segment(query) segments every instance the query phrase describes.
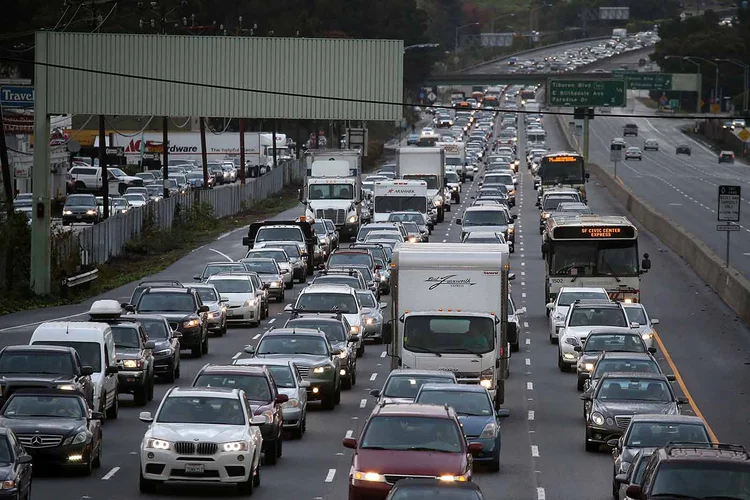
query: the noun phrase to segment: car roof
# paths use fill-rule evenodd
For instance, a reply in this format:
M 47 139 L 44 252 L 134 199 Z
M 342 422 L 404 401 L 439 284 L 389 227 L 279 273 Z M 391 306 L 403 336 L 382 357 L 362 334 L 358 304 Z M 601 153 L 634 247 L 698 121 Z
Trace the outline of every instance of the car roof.
M 233 361 L 233 365 L 238 366 L 284 366 L 289 367 L 294 364 L 292 361 L 283 359 L 276 359 L 254 358 L 239 358 Z
M 584 308 L 587 307 L 595 307 L 616 308 L 620 309 L 622 307 L 621 303 L 609 300 L 599 299 L 587 299 L 583 300 L 576 300 L 571 306 Z
M 463 392 L 467 392 L 486 393 L 486 389 L 480 385 L 476 384 L 455 384 L 443 383 L 445 384 L 437 383 L 426 383 L 421 386 L 420 391 L 440 391 Z
M 232 280 L 243 280 L 247 281 L 250 277 L 249 275 L 245 274 L 218 273 L 208 277 L 209 284 L 214 278 L 218 278 Z
M 635 414 L 632 418 L 631 422 L 660 422 L 679 423 L 700 424 L 705 426 L 705 423 L 702 418 L 692 415 L 674 415 L 652 414 Z
M 309 320 L 313 320 L 320 323 L 327 323 L 341 325 L 342 323 L 341 319 L 339 319 L 333 316 L 326 317 L 324 312 L 322 316 L 308 315 L 291 318 L 285 324 L 284 328 L 294 328 L 294 322 L 301 322 Z
M 311 284 L 301 291 L 300 295 L 310 293 L 341 293 L 352 294 L 354 289 L 348 285 L 342 284 Z
M 505 207 L 499 206 L 493 206 L 489 205 L 487 206 L 475 206 L 467 207 L 464 213 L 468 212 L 479 211 L 497 211 L 506 212 L 506 211 Z
M 638 378 L 657 380 L 667 381 L 666 375 L 660 373 L 640 372 L 609 372 L 603 375 L 602 379 L 607 378 L 621 379 Z
M 418 488 L 434 486 L 438 486 L 442 489 L 450 488 L 451 489 L 455 489 L 477 491 L 477 492 L 481 491 L 478 485 L 474 482 L 457 482 L 459 481 L 450 482 L 442 481 L 438 479 L 416 478 L 405 478 L 399 480 L 393 488 L 394 490 L 414 487 Z
M 678 460 L 682 461 L 697 460 L 725 461 L 736 462 L 741 461 L 745 462 L 750 460 L 747 450 L 743 446 L 730 444 L 718 443 L 671 443 L 662 448 L 658 449 L 655 453 L 660 460 L 665 460 L 669 461 Z
M 632 329 L 628 327 L 601 326 L 599 327 L 593 327 L 589 332 L 589 338 L 593 335 L 601 334 L 624 335 L 642 335 L 636 330 Z
M 280 328 L 273 328 L 269 330 L 263 334 L 263 339 L 267 336 L 286 335 L 313 336 L 327 338 L 324 333 L 319 330 L 310 328 L 303 328 L 285 327 Z
M 209 283 L 196 283 L 194 284 L 190 284 L 189 287 L 192 288 L 197 289 L 201 288 L 208 289 L 215 289 L 214 285 L 212 285 Z M 224 276 L 228 276 L 228 274 L 221 274 Z
M 398 403 L 396 404 L 390 404 L 380 405 L 375 408 L 372 415 L 387 416 L 420 417 L 443 418 L 450 418 L 455 417 L 455 413 L 451 407 L 446 406 L 412 403 L 404 404 Z
M 54 351 L 62 353 L 70 353 L 74 348 L 65 346 L 51 345 L 42 344 L 26 345 L 11 345 L 5 346 L 2 350 L 2 352 L 17 352 L 40 351 Z
M 167 393 L 165 397 L 214 397 L 230 399 L 235 399 L 239 397 L 239 389 L 222 387 L 174 387 Z
M 206 364 L 199 370 L 198 374 L 210 373 L 225 374 L 242 374 L 262 376 L 266 376 L 266 370 L 261 366 L 234 365 L 214 364 Z
M 416 369 L 394 369 L 389 373 L 388 378 L 396 376 L 426 375 L 433 376 L 440 376 L 448 378 L 455 375 L 451 372 L 442 371 L 438 370 Z
M 618 351 L 612 352 L 608 351 L 604 351 L 599 359 L 621 359 L 652 360 L 654 359 L 650 353 L 646 352 L 624 352 Z

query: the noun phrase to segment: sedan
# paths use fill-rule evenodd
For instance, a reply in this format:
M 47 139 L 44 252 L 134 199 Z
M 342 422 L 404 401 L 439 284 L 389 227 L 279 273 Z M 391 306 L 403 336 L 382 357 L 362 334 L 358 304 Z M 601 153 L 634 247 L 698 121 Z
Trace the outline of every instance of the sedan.
M 148 202 L 146 195 L 139 193 L 127 193 L 122 196 L 128 203 L 131 207 L 137 208 L 145 206 Z
M 594 328 L 589 334 L 582 346 L 575 346 L 574 351 L 581 353 L 577 363 L 577 387 L 579 391 L 583 390 L 586 382 L 589 378 L 603 352 L 609 355 L 614 352 L 619 353 L 655 353 L 657 349 L 647 347 L 639 333 L 627 328 L 609 327 L 605 328 Z
M 443 481 L 436 479 L 407 478 L 398 481 L 393 487 L 385 500 L 413 500 L 419 498 L 447 498 L 465 500 L 484 500 L 484 497 L 478 485 L 473 482 L 457 482 Z
M 678 145 L 676 148 L 676 155 L 684 154 L 690 156 L 691 156 L 691 147 L 683 144 L 684 145 Z
M 420 136 L 419 134 L 409 134 L 406 139 L 407 145 L 415 145 L 419 142 Z
M 655 318 L 651 318 L 648 314 L 644 306 L 640 303 L 625 303 L 624 306 L 628 320 L 631 324 L 636 323 L 640 326 L 632 329 L 641 334 L 643 340 L 647 347 L 651 348 L 655 347 L 655 338 L 656 331 L 654 326 L 659 324 L 659 320 Z
M 452 372 L 433 370 L 395 369 L 390 372 L 384 384 L 382 391 L 376 389 L 370 390 L 370 395 L 378 399 L 378 403 L 412 403 L 422 385 L 426 383 L 451 384 L 457 384 L 457 380 L 455 376 Z
M 95 224 L 99 222 L 100 218 L 95 197 L 93 194 L 73 194 L 68 197 L 63 207 L 62 216 L 62 225 L 66 226 L 70 224 L 78 222 L 91 223 Z
M 632 159 L 638 159 L 636 160 L 642 161 L 642 153 L 639 147 L 629 147 L 625 152 L 625 160 Z
M 0 454 L 3 458 L 3 462 L 0 466 L 0 478 L 2 478 L 3 489 L 4 493 L 1 498 L 30 500 L 31 496 L 32 480 L 32 456 L 22 451 L 22 448 L 11 442 L 11 437 L 12 431 L 7 428 L 0 428 Z M 17 437 L 13 436 L 13 441 L 17 441 Z
M 616 495 L 613 493 L 614 500 L 632 500 L 627 495 L 627 487 L 634 484 L 641 485 L 648 460 L 652 453 L 648 453 L 647 451 L 638 451 L 633 459 L 632 465 L 628 469 L 627 473 L 623 473 L 615 475 L 615 481 L 618 487 Z
M 364 316 L 363 327 L 363 340 L 373 340 L 377 343 L 382 343 L 383 313 L 382 311 L 387 307 L 387 303 L 383 302 L 379 303 L 371 290 L 357 290 L 357 296 L 362 306 Z

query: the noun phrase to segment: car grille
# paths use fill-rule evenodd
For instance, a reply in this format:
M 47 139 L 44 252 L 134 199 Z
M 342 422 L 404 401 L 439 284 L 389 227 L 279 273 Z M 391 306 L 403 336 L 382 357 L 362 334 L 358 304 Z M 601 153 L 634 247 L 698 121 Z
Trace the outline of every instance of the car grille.
M 218 447 L 217 443 L 200 442 L 196 443 L 192 442 L 175 442 L 175 451 L 181 455 L 213 455 L 218 451 Z
M 398 481 L 402 479 L 436 479 L 436 476 L 416 475 L 407 475 L 389 474 L 385 474 L 384 476 L 387 483 L 394 484 Z
M 130 182 L 130 186 L 139 187 L 143 187 L 144 184 L 142 179 L 138 178 L 139 179 L 132 179 Z
M 24 447 L 33 449 L 48 448 L 59 446 L 62 441 L 63 437 L 59 435 L 26 434 L 20 434 L 16 436 Z
M 331 219 L 335 225 L 339 225 L 344 224 L 346 216 L 346 211 L 342 209 L 317 209 L 316 212 L 316 219 Z
M 310 368 L 309 366 L 300 365 L 296 365 L 299 373 L 301 377 L 307 377 L 309 376 Z
M 627 415 L 625 416 L 615 416 L 615 421 L 617 426 L 621 428 L 627 428 L 630 423 L 631 419 L 632 421 L 632 416 Z

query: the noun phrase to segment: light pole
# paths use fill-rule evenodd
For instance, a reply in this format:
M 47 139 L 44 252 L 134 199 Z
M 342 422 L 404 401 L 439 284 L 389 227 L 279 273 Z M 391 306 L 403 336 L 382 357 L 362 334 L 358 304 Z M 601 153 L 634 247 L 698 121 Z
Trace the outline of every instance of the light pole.
M 508 17 L 515 17 L 515 13 L 511 13 L 509 14 L 505 14 L 495 18 L 491 20 L 491 25 L 490 30 L 493 34 L 494 33 L 495 29 L 495 21 Z
M 697 109 L 696 111 L 699 115 L 702 110 L 701 102 L 702 100 L 702 75 L 701 66 L 698 62 L 688 59 L 687 56 L 670 55 L 666 55 L 664 58 L 665 60 L 670 59 L 678 59 L 689 62 L 696 65 L 697 71 L 700 76 L 698 83 L 698 88 L 696 104 Z
M 471 23 L 470 23 L 457 27 L 455 30 L 455 42 L 454 51 L 457 55 L 458 49 L 458 36 L 459 30 L 460 30 L 466 27 L 479 25 L 481 23 L 475 22 Z
M 718 64 L 707 59 L 699 56 L 684 56 L 686 60 L 697 59 L 701 60 L 705 62 L 714 66 L 715 68 L 715 85 L 713 94 L 714 104 L 720 104 L 719 101 L 719 66 Z
M 533 14 L 538 11 L 549 6 L 550 5 L 545 3 L 537 7 L 530 9 L 529 14 L 529 47 L 533 49 Z
M 743 68 L 744 70 L 743 102 L 743 110 L 746 114 L 748 111 L 748 89 L 750 86 L 750 65 L 739 60 L 735 59 L 715 59 L 716 62 L 725 62 L 730 63 Z

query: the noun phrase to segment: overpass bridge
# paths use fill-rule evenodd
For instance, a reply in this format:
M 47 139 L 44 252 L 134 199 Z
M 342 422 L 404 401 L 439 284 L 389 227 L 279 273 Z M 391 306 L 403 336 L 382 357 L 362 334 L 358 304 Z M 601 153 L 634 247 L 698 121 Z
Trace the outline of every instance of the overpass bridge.
M 613 78 L 613 72 L 603 72 L 589 73 L 576 71 L 575 72 L 522 73 L 478 73 L 474 74 L 464 73 L 451 73 L 439 75 L 430 75 L 426 81 L 426 85 L 431 86 L 447 86 L 496 85 L 502 84 L 513 85 L 523 85 L 546 84 L 549 78 L 577 80 L 584 79 L 606 79 Z

